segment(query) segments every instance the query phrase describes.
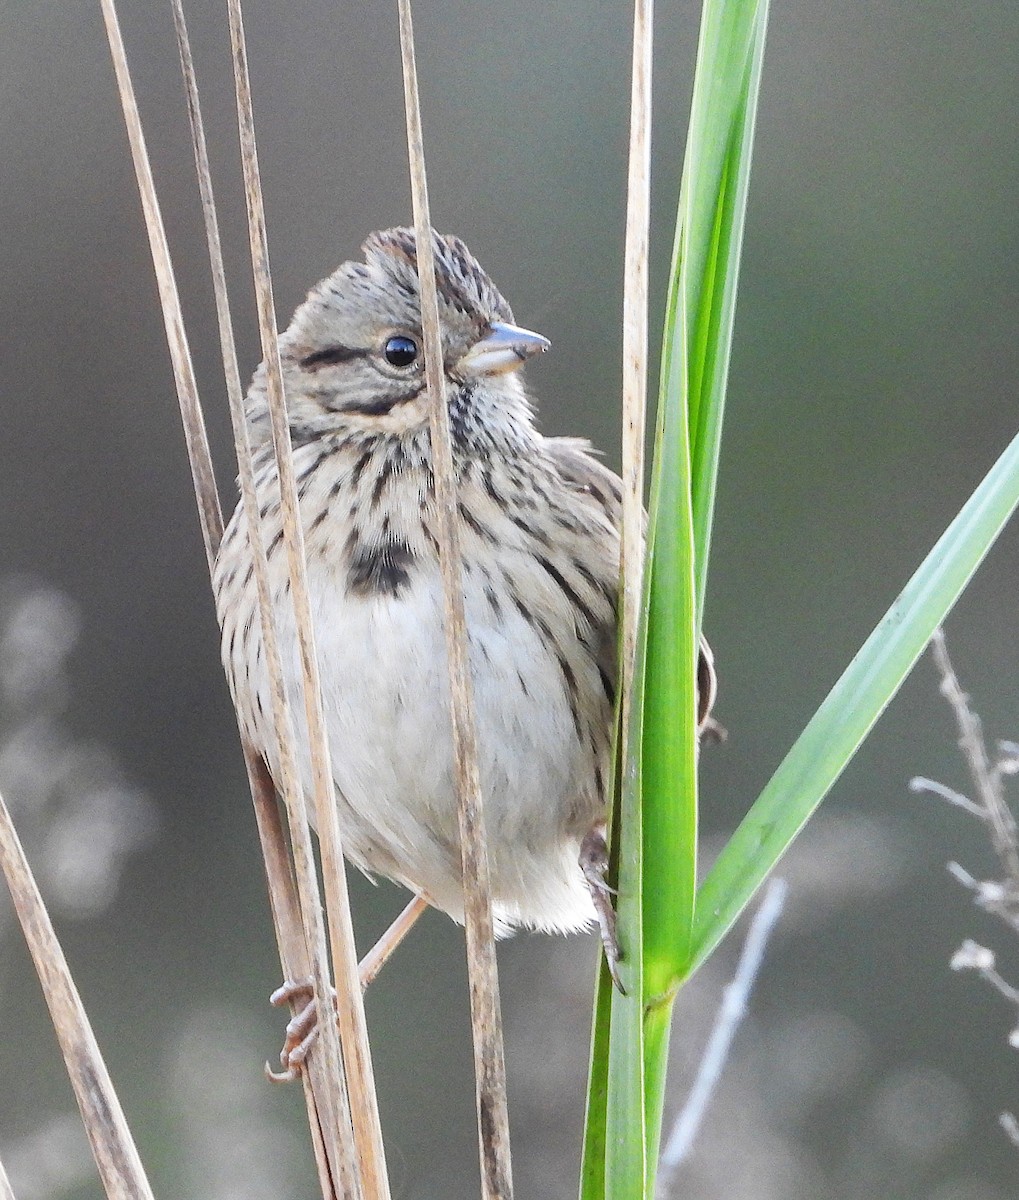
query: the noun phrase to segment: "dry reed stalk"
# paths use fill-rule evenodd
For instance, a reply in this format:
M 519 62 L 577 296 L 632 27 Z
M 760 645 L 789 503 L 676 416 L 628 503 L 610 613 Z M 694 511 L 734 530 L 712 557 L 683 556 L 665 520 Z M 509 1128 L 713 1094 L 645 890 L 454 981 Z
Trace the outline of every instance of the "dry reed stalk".
M 100 0 L 145 218 L 182 418 L 209 570 L 212 571 L 223 526 L 222 517 L 193 366 L 185 332 L 172 264 L 117 15 L 114 0 Z
M 15 1200 L 15 1196 L 2 1162 L 0 1160 L 0 1200 Z
M 337 1010 L 362 1187 L 368 1200 L 388 1200 L 389 1188 L 343 860 L 331 762 L 326 735 L 306 574 L 304 545 L 280 362 L 245 44 L 240 0 L 228 0 L 228 7 L 251 254 L 260 334 L 267 373 L 268 402 L 279 485 L 282 520 L 302 672 L 307 732 L 329 928 L 336 979 Z M 312 976 L 322 1015 L 319 1025 L 327 1046 L 335 1036 L 335 1024 L 325 1017 L 331 992 L 326 966 L 325 939 L 306 808 L 300 795 L 286 796 L 302 906 L 312 954 Z
M 274 785 L 260 755 L 249 746 L 243 748 L 265 866 L 271 907 L 283 972 L 287 978 L 311 978 L 311 963 L 293 876 L 293 870 Z M 315 1054 L 313 1050 L 307 1057 L 301 1073 L 315 1158 L 323 1200 L 344 1200 L 358 1196 L 352 1129 L 345 1083 L 340 1063 L 338 1076 L 332 1072 L 326 1056 Z
M 634 13 L 627 205 L 625 240 L 623 315 L 622 430 L 621 609 L 621 762 L 628 760 L 632 690 L 642 587 L 644 544 L 644 459 L 646 427 L 648 322 L 648 261 L 650 213 L 650 144 L 653 18 L 653 0 L 635 0 Z
M 122 1110 L 64 956 L 6 806 L 0 796 L 0 862 L 37 971 L 102 1182 L 109 1200 L 152 1200 L 153 1195 Z M 14 1198 L 4 1175 L 0 1194 Z
M 259 602 L 261 628 L 269 672 L 285 794 L 301 803 L 295 761 L 293 724 L 283 685 L 278 642 L 269 596 L 267 563 L 262 539 L 252 535 L 260 526 L 241 384 L 227 290 L 220 235 L 195 70 L 181 0 L 172 1 L 215 294 L 218 326 L 240 481 Z M 289 979 L 308 979 L 313 973 L 293 874 L 274 789 L 257 751 L 245 744 L 244 749 L 267 876 L 270 902 L 284 976 Z M 339 1053 L 330 1062 L 328 1045 L 324 1055 L 311 1052 L 302 1076 L 323 1196 L 354 1194 L 355 1189 L 352 1133 Z
M 505 1067 L 488 859 L 485 835 L 472 690 L 469 672 L 456 490 L 443 371 L 443 357 L 434 271 L 434 258 L 426 176 L 410 0 L 399 0 L 399 19 L 412 195 L 415 224 L 427 387 L 431 395 L 430 430 L 444 604 L 444 620 L 450 684 L 450 704 L 465 907 L 465 927 L 474 1054 L 482 1186 L 484 1200 L 512 1200 L 512 1180 Z
M 170 258 L 113 1 L 103 0 L 103 8 L 152 251 L 180 403 L 210 572 L 222 534 L 222 519 Z M 290 951 L 283 954 L 284 966 L 300 972 L 307 962 L 306 943 L 294 897 L 285 841 L 272 787 L 258 755 L 246 746 L 245 756 L 270 882 L 270 891 L 278 938 Z M 334 1066 L 328 1069 L 328 1036 L 325 1040 L 326 1062 L 321 1069 L 312 1069 L 311 1078 L 317 1099 L 309 1102 L 309 1118 L 324 1197 L 355 1194 L 351 1137 L 337 1045 Z

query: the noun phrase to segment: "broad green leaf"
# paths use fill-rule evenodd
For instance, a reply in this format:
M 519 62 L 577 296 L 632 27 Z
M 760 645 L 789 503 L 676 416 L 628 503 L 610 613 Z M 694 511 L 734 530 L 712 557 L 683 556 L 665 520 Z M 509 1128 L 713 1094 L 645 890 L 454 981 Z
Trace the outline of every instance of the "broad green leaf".
M 925 559 L 817 711 L 725 847 L 699 891 L 694 926 L 694 949 L 691 972 L 704 961 L 736 919 L 840 774 L 895 693 L 1019 503 L 1019 435 L 1009 445 Z

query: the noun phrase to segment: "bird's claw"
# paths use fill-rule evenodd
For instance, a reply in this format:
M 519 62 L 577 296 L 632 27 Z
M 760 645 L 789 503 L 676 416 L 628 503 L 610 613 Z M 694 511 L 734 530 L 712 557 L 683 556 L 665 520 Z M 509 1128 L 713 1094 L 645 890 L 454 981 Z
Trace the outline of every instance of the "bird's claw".
M 606 878 L 609 862 L 607 845 L 603 825 L 596 825 L 585 836 L 581 844 L 579 862 L 593 902 L 598 923 L 607 966 L 613 982 L 621 994 L 626 995 L 619 971 L 619 966 L 622 956 L 617 933 L 617 920 L 612 898 L 617 893 L 608 883 Z
M 270 1003 L 277 1007 L 289 1004 L 294 1006 L 294 1013 L 286 1027 L 284 1044 L 280 1054 L 281 1071 L 274 1071 L 265 1063 L 266 1076 L 273 1082 L 292 1082 L 300 1074 L 309 1053 L 319 1033 L 319 1020 L 318 1003 L 311 980 L 292 981 L 288 979 L 270 995 Z

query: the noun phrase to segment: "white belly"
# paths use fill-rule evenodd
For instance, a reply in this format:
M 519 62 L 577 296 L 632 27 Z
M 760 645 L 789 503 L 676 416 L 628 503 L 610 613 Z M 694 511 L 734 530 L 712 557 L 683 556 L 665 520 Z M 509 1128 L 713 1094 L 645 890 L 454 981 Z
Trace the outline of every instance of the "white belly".
M 440 578 L 434 564 L 420 564 L 399 595 L 352 596 L 341 572 L 319 562 L 309 576 L 327 728 L 345 853 L 362 868 L 383 873 L 425 893 L 437 907 L 462 920 L 457 816 L 453 796 L 451 738 Z M 558 662 L 544 647 L 540 633 L 509 603 L 501 604 L 497 616 L 480 583 L 468 577 L 465 592 L 483 796 L 496 916 L 499 922 L 565 930 L 584 926 L 594 914 L 577 861 L 580 839 L 600 814 L 592 750 L 578 735 Z M 231 662 L 235 693 L 250 737 L 262 748 L 275 746 L 264 658 L 235 650 Z M 304 748 L 303 706 L 290 602 L 277 604 L 289 700 Z M 298 760 L 307 796 L 311 787 L 309 756 L 302 747 Z M 274 777 L 280 778 L 272 749 L 267 755 Z

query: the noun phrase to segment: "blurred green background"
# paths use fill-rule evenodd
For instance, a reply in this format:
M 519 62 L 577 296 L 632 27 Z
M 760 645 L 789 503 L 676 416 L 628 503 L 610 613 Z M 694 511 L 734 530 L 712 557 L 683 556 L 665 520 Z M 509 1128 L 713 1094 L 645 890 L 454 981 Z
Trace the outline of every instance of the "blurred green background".
M 265 1002 L 278 977 L 254 830 L 226 688 L 154 281 L 98 7 L 7 0 L 0 12 L 0 301 L 4 330 L 0 367 L 0 785 L 16 813 L 158 1195 L 209 1200 L 315 1195 L 300 1093 L 263 1084 L 260 1064 L 278 1048 L 283 1021 Z M 722 678 L 718 710 L 731 739 L 704 757 L 705 853 L 737 822 L 845 663 L 1017 426 L 1019 6 L 998 3 L 785 1 L 772 10 L 751 189 L 707 616 Z M 947 960 L 964 936 L 995 947 L 1005 976 L 1019 982 L 1015 938 L 975 909 L 944 867 L 953 858 L 982 878 L 995 870 L 979 823 L 907 791 L 914 772 L 968 786 L 926 658 L 783 867 L 793 893 L 680 1194 L 687 1197 L 991 1200 L 1016 1194 L 1019 1160 L 996 1123 L 1019 1099 L 1010 1007 L 972 976 L 951 975 Z M 623 4 L 420 4 L 416 16 L 433 219 L 468 241 L 526 324 L 552 338 L 553 352 L 528 370 L 546 432 L 588 435 L 617 466 L 621 281 L 630 18 Z M 280 326 L 313 283 L 357 250 L 367 231 L 410 219 L 395 11 L 387 6 L 247 2 L 247 26 Z M 459 931 L 432 913 L 367 996 L 395 1196 L 418 1199 L 476 1195 L 476 1156 L 463 957 Z M 500 947 L 519 1196 L 575 1195 L 595 941 L 522 936 Z M 19 1200 L 98 1197 L 37 985 L 5 901 L 0 904 L 0 1146 Z M 233 468 L 208 273 L 169 7 L 133 1 L 120 8 L 180 281 L 226 506 L 233 506 Z M 1016 527 L 1002 538 L 949 624 L 950 648 L 992 736 L 1019 737 Z M 246 371 L 258 361 L 222 6 L 189 5 Z M 695 5 L 664 2 L 658 15 L 654 175 L 655 321 L 668 262 L 697 29 Z M 679 1104 L 735 956 L 737 936 L 696 979 L 677 1007 L 673 1106 Z M 365 947 L 404 900 L 394 887 L 351 879 L 359 936 Z

